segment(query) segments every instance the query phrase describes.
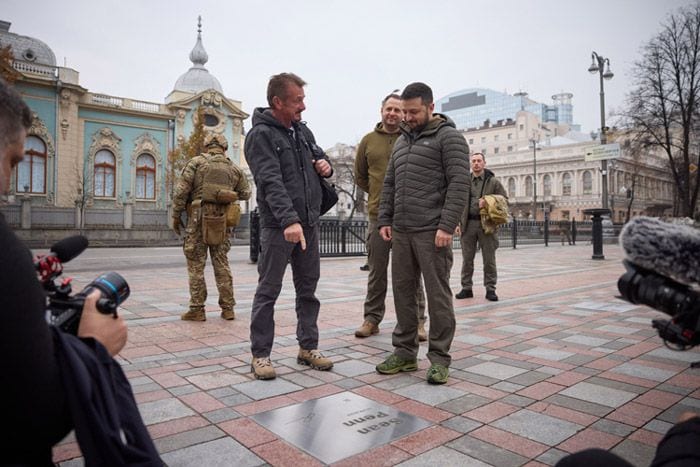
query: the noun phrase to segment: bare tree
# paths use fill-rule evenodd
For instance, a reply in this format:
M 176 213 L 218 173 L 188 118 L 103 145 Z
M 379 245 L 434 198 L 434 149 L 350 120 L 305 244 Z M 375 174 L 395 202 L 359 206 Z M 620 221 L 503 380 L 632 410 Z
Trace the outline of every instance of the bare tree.
M 89 192 L 90 188 L 87 185 L 87 178 L 85 172 L 85 168 L 81 162 L 76 158 L 73 165 L 74 167 L 74 176 L 68 180 L 67 184 L 69 188 L 74 194 L 74 203 L 78 210 L 78 215 L 80 216 L 78 228 L 82 232 L 85 226 L 85 213 L 89 198 Z
M 670 170 L 675 181 L 678 195 L 674 203 L 674 212 L 681 216 L 692 216 L 696 210 L 700 177 L 700 154 L 697 143 L 700 127 L 700 2 L 680 9 L 662 25 L 662 30 L 643 47 L 641 59 L 635 63 L 634 72 L 636 79 L 635 87 L 629 95 L 622 116 L 623 124 L 639 134 L 639 139 L 649 147 L 654 147 L 667 156 Z
M 619 160 L 626 162 L 625 166 L 625 179 L 623 182 L 626 198 L 626 217 L 625 222 L 629 222 L 631 215 L 631 211 L 638 192 L 638 182 L 644 175 L 643 170 L 646 158 L 650 151 L 654 151 L 657 147 L 646 135 L 636 131 L 628 130 L 619 133 L 618 141 L 622 141 L 623 153 L 623 157 Z
M 364 192 L 358 188 L 355 182 L 354 163 L 356 148 L 345 144 L 339 144 L 326 151 L 332 161 L 334 173 L 333 179 L 336 189 L 339 194 L 341 199 L 349 200 L 351 205 L 350 211 L 347 220 L 352 220 L 356 211 L 362 212 L 364 204 Z

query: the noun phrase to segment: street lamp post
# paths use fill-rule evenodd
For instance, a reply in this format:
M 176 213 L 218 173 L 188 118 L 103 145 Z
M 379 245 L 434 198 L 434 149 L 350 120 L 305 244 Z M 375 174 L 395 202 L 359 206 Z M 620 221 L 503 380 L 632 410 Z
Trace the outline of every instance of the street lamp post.
M 538 140 L 535 139 L 535 135 L 533 133 L 533 138 L 529 141 L 532 143 L 533 151 L 533 220 L 537 221 L 536 217 L 537 207 L 537 171 L 536 156 L 537 144 Z
M 598 73 L 600 78 L 600 110 L 601 120 L 600 139 L 601 145 L 605 145 L 607 142 L 605 119 L 604 80 L 608 80 L 612 79 L 614 75 L 610 70 L 610 62 L 608 58 L 605 58 L 592 51 L 592 63 L 588 70 L 592 74 Z M 608 196 L 607 173 L 607 160 L 604 158 L 601 162 L 602 186 L 602 208 L 608 209 Z

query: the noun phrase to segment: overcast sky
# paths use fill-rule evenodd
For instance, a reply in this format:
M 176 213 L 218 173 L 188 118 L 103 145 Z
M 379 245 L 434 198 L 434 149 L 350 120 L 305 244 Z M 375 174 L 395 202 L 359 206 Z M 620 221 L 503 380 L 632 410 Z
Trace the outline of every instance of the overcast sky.
M 536 101 L 550 104 L 553 93 L 573 92 L 574 120 L 586 132 L 600 127 L 598 76 L 587 73 L 593 50 L 610 59 L 615 78 L 605 83 L 607 111 L 620 106 L 630 88 L 632 63 L 639 58 L 640 47 L 660 30 L 660 25 L 670 12 L 692 2 L 685 0 L 421 0 L 300 0 L 293 2 L 278 0 L 253 1 L 175 0 L 0 0 L 0 19 L 12 22 L 11 32 L 38 38 L 50 45 L 59 63 L 79 71 L 81 85 L 89 91 L 162 103 L 178 79 L 192 65 L 188 56 L 196 41 L 197 15 L 202 15 L 203 43 L 210 59 L 206 67 L 220 81 L 227 97 L 242 101 L 243 110 L 251 114 L 254 108 L 266 105 L 265 90 L 270 75 L 284 71 L 295 72 L 308 82 L 305 117 L 323 148 L 340 142 L 354 145 L 379 120 L 379 100 L 389 92 L 416 80 L 431 85 L 436 99 L 465 88 L 482 87 L 510 93 L 525 91 Z

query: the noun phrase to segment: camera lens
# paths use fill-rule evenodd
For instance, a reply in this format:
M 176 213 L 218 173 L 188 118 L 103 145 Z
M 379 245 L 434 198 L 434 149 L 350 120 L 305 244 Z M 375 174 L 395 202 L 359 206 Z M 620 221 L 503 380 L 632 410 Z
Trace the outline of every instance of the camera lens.
M 89 284 L 86 287 L 81 294 L 86 296 L 95 288 L 102 292 L 102 298 L 107 300 L 115 309 L 129 297 L 130 293 L 129 285 L 121 275 L 115 272 L 108 272 L 99 276 Z

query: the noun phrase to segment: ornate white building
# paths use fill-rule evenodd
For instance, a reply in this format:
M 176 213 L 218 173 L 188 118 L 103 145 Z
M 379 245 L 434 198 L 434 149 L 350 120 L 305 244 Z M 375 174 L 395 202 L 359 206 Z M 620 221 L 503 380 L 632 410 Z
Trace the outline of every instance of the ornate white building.
M 598 142 L 587 135 L 568 129 L 568 125 L 542 124 L 534 114 L 526 111 L 518 111 L 514 118 L 463 131 L 471 152 L 483 152 L 486 156 L 487 168 L 493 171 L 508 193 L 513 217 L 543 219 L 545 210 L 551 219 L 584 219 L 583 209 L 602 207 L 602 182 L 600 161 L 586 161 L 586 155 Z M 608 132 L 608 139 L 611 144 L 618 138 L 622 152 L 619 158 L 608 162 L 608 203 L 614 222 L 624 222 L 627 216 L 644 215 L 662 216 L 672 207 L 673 183 L 665 157 L 652 153 L 635 153 L 624 139 Z

